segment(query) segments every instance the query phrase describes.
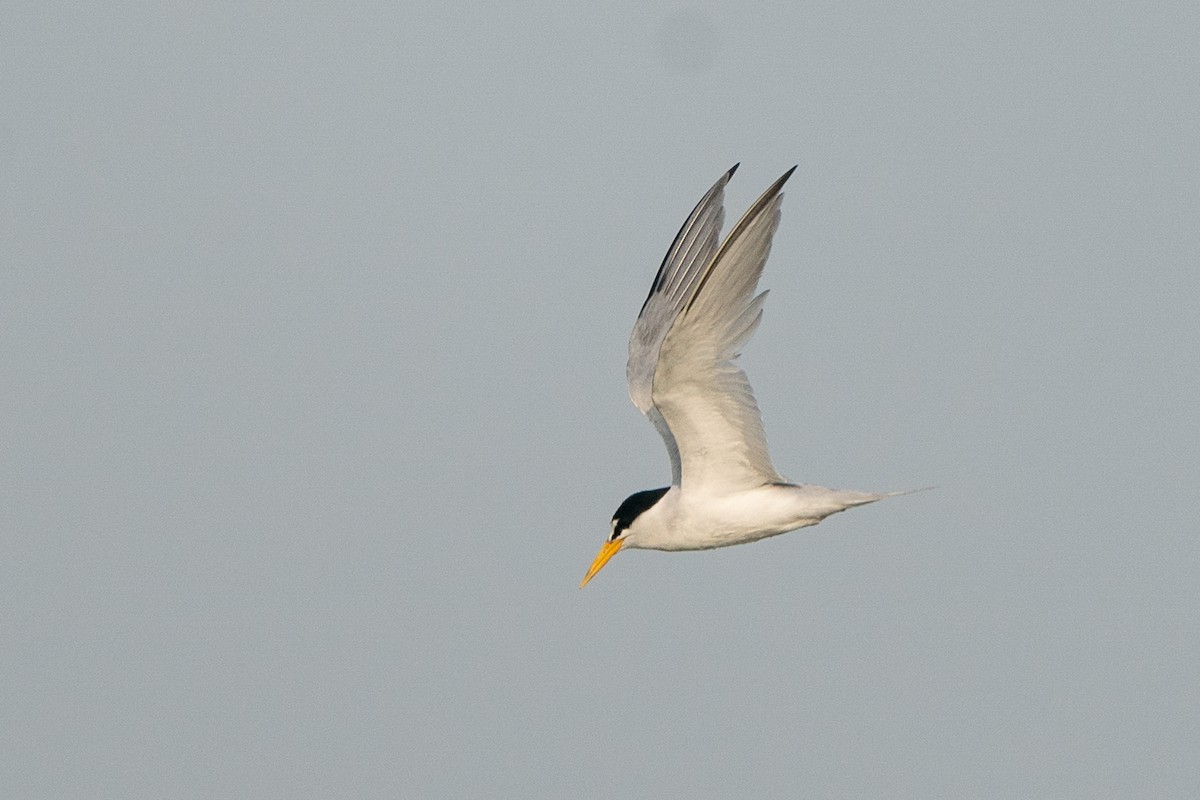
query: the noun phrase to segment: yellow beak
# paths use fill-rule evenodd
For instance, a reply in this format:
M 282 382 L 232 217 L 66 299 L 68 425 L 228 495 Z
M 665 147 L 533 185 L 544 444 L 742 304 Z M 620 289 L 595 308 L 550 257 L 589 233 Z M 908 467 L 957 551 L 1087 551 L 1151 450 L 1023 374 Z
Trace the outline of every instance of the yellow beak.
M 582 581 L 579 588 L 582 589 L 592 578 L 623 546 L 624 539 L 616 539 L 618 540 L 606 541 L 595 558 L 591 566 Z

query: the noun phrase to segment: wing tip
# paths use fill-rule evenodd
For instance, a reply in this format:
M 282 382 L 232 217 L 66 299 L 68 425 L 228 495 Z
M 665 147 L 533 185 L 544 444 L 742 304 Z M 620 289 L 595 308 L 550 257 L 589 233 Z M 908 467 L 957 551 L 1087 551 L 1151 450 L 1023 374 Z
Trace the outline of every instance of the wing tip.
M 699 279 L 683 309 L 683 313 L 690 312 L 712 274 L 715 267 L 727 250 L 765 209 L 774 207 L 777 221 L 783 194 L 781 190 L 784 184 L 798 167 L 797 163 L 767 188 L 742 216 L 727 235 Z M 773 236 L 773 229 L 767 236 Z
M 782 188 L 798 167 L 798 164 L 788 169 L 772 186 L 765 195 L 770 195 L 778 193 Z
M 798 167 L 798 163 L 787 170 L 776 182 L 776 188 L 781 187 L 788 180 Z M 725 181 L 730 180 L 740 167 L 740 162 L 737 162 L 727 170 L 723 177 Z

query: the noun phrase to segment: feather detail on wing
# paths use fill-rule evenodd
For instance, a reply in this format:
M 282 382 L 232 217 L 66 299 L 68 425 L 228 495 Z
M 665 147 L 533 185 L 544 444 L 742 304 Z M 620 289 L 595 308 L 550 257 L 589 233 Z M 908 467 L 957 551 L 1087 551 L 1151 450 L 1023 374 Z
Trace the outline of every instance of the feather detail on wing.
M 673 485 L 680 485 L 681 469 L 678 447 L 666 422 L 654 407 L 652 391 L 661 346 L 675 320 L 691 297 L 703 271 L 711 262 L 718 248 L 719 238 L 724 219 L 723 191 L 738 165 L 734 165 L 710 189 L 695 207 L 675 238 L 660 267 L 633 329 L 629 344 L 627 378 L 631 400 L 650 420 L 663 438 L 671 459 Z
M 780 218 L 781 188 L 795 168 L 776 181 L 748 210 L 717 249 L 716 240 L 722 219 L 723 190 L 733 170 L 721 178 L 694 210 L 669 251 L 632 333 L 627 371 L 632 401 L 647 415 L 663 437 L 671 459 L 674 485 L 717 485 L 727 488 L 746 487 L 781 480 L 770 460 L 760 415 L 746 376 L 732 361 L 760 323 L 766 292 L 754 296 Z

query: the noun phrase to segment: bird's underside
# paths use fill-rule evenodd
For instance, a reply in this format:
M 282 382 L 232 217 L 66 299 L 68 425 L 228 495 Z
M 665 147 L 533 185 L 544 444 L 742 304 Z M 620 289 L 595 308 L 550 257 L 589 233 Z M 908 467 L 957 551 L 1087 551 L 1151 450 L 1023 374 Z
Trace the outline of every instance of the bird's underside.
M 816 524 L 833 514 L 892 496 L 888 493 L 872 493 L 779 482 L 721 493 L 693 494 L 672 486 L 653 508 L 647 510 L 638 536 L 629 538 L 624 547 L 673 551 L 712 549 L 755 541 Z

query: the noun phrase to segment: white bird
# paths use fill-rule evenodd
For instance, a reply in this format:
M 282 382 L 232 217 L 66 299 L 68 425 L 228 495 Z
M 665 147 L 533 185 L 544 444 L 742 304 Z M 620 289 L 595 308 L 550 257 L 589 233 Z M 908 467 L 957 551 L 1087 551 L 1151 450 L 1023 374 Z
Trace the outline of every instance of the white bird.
M 733 361 L 759 324 L 767 291 L 754 295 L 781 217 L 782 188 L 796 167 L 787 171 L 761 195 L 721 242 L 724 188 L 738 167 L 734 166 L 705 194 L 677 234 L 660 267 L 632 331 L 627 367 L 630 398 L 663 437 L 672 464 L 672 486 L 637 492 L 622 502 L 611 520 L 611 532 L 580 584 L 581 589 L 620 549 L 701 550 L 746 543 L 815 524 L 834 513 L 907 492 L 872 493 L 792 483 L 783 478 L 771 463 L 760 414 L 746 375 Z

